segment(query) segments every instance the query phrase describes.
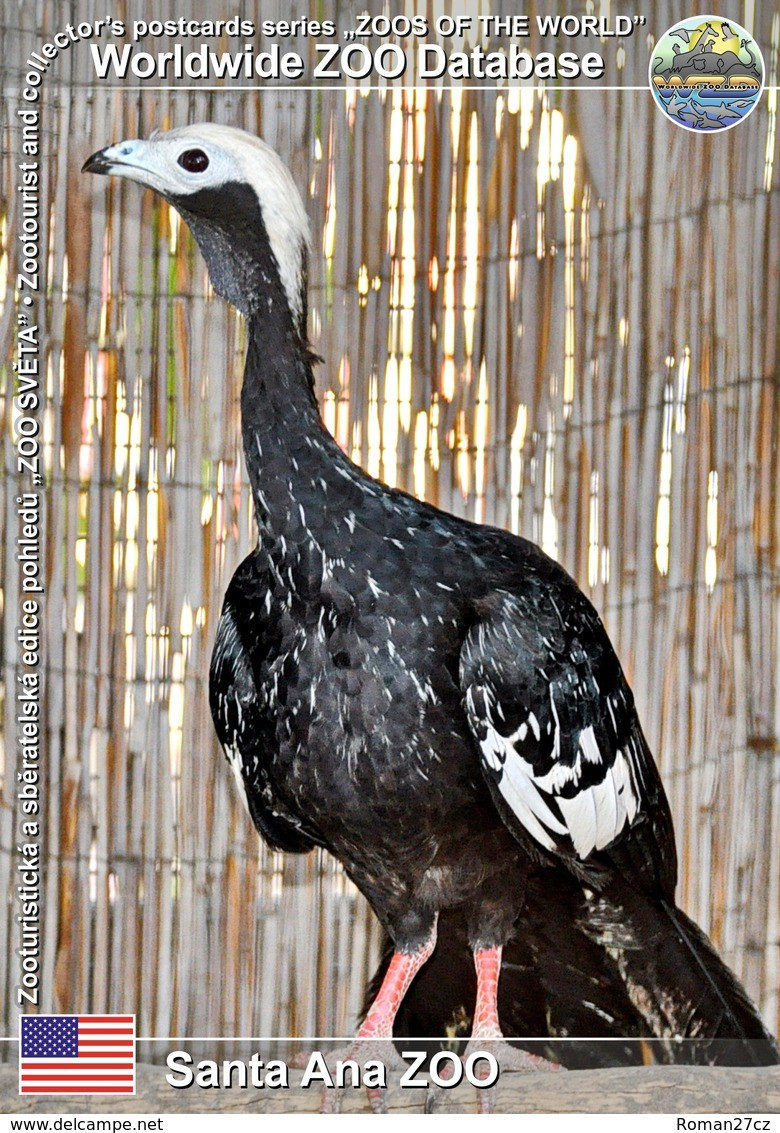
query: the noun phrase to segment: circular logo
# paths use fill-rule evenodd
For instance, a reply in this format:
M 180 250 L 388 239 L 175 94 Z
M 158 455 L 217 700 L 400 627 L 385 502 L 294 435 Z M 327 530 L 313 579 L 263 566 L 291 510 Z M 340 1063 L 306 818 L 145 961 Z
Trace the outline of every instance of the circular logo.
M 758 103 L 764 84 L 764 62 L 756 41 L 746 30 L 733 21 L 705 14 L 687 19 L 672 27 L 660 38 L 651 55 L 649 79 L 655 101 L 670 120 L 683 128 L 700 132 L 722 131 L 738 124 L 748 116 Z

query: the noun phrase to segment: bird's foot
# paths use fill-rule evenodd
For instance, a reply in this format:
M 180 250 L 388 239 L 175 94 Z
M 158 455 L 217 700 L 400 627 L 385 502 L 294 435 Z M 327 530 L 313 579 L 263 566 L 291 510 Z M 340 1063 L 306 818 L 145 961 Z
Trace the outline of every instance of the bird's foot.
M 479 1113 L 494 1113 L 496 1104 L 496 1084 L 502 1074 L 509 1072 L 557 1072 L 563 1069 L 559 1064 L 512 1046 L 501 1036 L 484 1038 L 472 1037 L 461 1057 L 464 1064 L 471 1067 L 471 1072 L 474 1077 L 487 1081 L 491 1077 L 492 1065 L 488 1059 L 478 1059 L 476 1055 L 485 1054 L 492 1056 L 498 1069 L 498 1075 L 491 1085 L 479 1086 L 477 1090 L 477 1105 Z M 435 1112 L 447 1087 L 431 1084 L 428 1089 L 425 1106 L 425 1113 Z M 445 1071 L 445 1076 L 452 1076 Z
M 398 1053 L 390 1039 L 371 1039 L 358 1037 L 351 1046 L 337 1049 L 324 1055 L 324 1061 L 334 1086 L 323 1086 L 320 1108 L 320 1113 L 340 1113 L 343 1105 L 344 1092 L 349 1081 L 355 1087 L 354 1069 L 346 1065 L 349 1061 L 357 1064 L 360 1083 L 364 1086 L 372 1113 L 387 1113 L 386 1086 L 389 1071 L 405 1072 L 408 1068 L 407 1064 Z M 386 1085 L 375 1085 L 378 1080 Z
M 464 1055 L 465 1061 L 476 1052 L 484 1052 L 493 1056 L 498 1066 L 499 1076 L 507 1072 L 538 1073 L 560 1072 L 563 1068 L 558 1064 L 524 1050 L 513 1047 L 502 1037 L 485 1039 L 471 1039 Z M 495 1113 L 497 1088 L 496 1081 L 490 1086 L 479 1089 L 477 1099 L 479 1113 Z M 489 1075 L 488 1063 L 484 1060 L 474 1066 L 476 1076 L 487 1079 Z
M 400 1004 L 414 977 L 433 951 L 436 940 L 436 915 L 429 922 L 427 935 L 408 951 L 397 949 L 393 954 L 377 994 L 363 1021 L 355 1039 L 348 1049 L 331 1052 L 325 1060 L 334 1083 L 333 1087 L 326 1084 L 322 1099 L 321 1112 L 329 1113 L 340 1112 L 347 1069 L 343 1064 L 348 1062 L 352 1064 L 349 1072 L 353 1085 L 361 1084 L 366 1088 L 372 1112 L 386 1113 L 387 1070 L 407 1070 L 406 1063 L 397 1052 L 392 1042 L 393 1023 Z

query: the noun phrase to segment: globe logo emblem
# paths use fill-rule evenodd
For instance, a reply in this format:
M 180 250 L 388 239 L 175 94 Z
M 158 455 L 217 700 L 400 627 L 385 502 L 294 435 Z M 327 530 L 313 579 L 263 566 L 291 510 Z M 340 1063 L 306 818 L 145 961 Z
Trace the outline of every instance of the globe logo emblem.
M 763 89 L 765 72 L 763 58 L 756 42 L 748 32 L 734 21 L 712 16 L 697 16 L 677 23 L 661 37 L 652 52 L 649 71 L 650 86 L 656 103 L 674 123 L 686 129 L 699 132 L 715 132 L 725 130 L 742 122 L 756 107 Z

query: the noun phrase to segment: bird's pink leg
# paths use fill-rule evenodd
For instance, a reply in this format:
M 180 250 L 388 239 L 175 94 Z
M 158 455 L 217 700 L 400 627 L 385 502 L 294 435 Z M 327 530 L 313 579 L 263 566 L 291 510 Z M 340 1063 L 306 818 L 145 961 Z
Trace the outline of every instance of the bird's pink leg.
M 346 1051 L 332 1052 L 327 1058 L 328 1066 L 338 1058 L 363 1059 L 380 1059 L 387 1068 L 407 1069 L 406 1064 L 397 1053 L 391 1041 L 394 1021 L 404 996 L 415 976 L 434 951 L 436 940 L 436 925 L 434 921 L 430 935 L 418 949 L 412 952 L 397 951 L 393 955 L 378 993 L 357 1033 L 354 1044 Z M 339 1112 L 341 1104 L 341 1090 L 325 1090 L 322 1101 L 321 1112 Z M 370 1105 L 374 1112 L 386 1112 L 384 1090 L 377 1088 L 367 1088 Z
M 499 1022 L 497 999 L 502 950 L 501 946 L 492 948 L 476 949 L 474 955 L 477 978 L 477 994 L 470 1041 L 467 1048 L 467 1055 L 477 1050 L 487 1050 L 497 1058 L 501 1070 L 559 1070 L 559 1066 L 540 1057 L 511 1047 L 505 1041 Z M 492 1087 L 478 1091 L 478 1107 L 480 1112 L 493 1112 L 495 1103 L 495 1089 Z
M 502 947 L 475 949 L 474 956 L 477 979 L 477 993 L 472 1026 L 472 1034 L 462 1057 L 464 1061 L 477 1052 L 488 1052 L 496 1058 L 501 1071 L 552 1071 L 561 1069 L 558 1065 L 543 1058 L 509 1046 L 504 1038 L 499 1021 L 497 1001 L 498 985 L 501 966 Z M 493 1113 L 495 1106 L 495 1086 L 478 1089 L 478 1109 L 480 1113 Z M 441 1090 L 437 1087 L 429 1089 L 425 1112 L 434 1112 L 441 1098 Z M 487 1066 L 478 1065 L 476 1072 L 481 1077 L 487 1077 Z
M 502 948 L 500 947 L 477 949 L 474 953 L 474 957 L 477 976 L 477 995 L 472 1027 L 472 1039 L 503 1038 L 499 1022 L 497 1005 L 498 983 L 501 964 Z
M 431 935 L 418 951 L 410 953 L 395 952 L 391 960 L 379 991 L 366 1016 L 356 1036 L 357 1040 L 366 1039 L 389 1039 L 392 1035 L 393 1024 L 401 1003 L 412 981 L 422 966 L 430 958 L 435 946 L 436 936 L 435 927 Z

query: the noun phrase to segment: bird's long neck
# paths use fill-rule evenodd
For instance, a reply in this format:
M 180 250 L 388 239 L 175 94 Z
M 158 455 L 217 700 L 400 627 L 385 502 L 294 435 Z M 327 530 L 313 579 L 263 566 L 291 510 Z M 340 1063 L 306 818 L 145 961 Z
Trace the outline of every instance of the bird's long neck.
M 241 399 L 244 451 L 255 503 L 261 546 L 282 538 L 286 547 L 303 542 L 337 536 L 333 526 L 341 523 L 350 508 L 345 498 L 354 493 L 362 474 L 344 455 L 321 422 L 307 349 L 290 320 L 288 306 L 271 298 L 249 321 L 248 351 Z

